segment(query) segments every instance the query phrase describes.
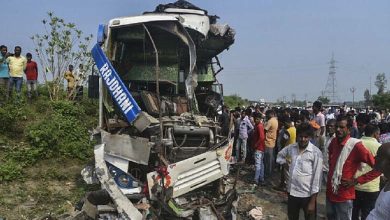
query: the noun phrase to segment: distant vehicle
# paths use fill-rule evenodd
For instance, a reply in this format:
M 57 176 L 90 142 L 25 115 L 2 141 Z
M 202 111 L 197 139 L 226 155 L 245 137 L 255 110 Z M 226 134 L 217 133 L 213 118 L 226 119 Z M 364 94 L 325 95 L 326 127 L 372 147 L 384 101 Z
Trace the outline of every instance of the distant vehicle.
M 265 99 L 261 98 L 259 101 L 259 104 L 264 106 L 266 104 Z
M 216 75 L 221 69 L 217 55 L 234 43 L 234 31 L 227 25 L 217 24 L 217 16 L 209 16 L 206 10 L 201 9 L 185 1 L 178 1 L 175 3 L 160 5 L 152 12 L 145 12 L 142 16 L 124 17 L 111 19 L 108 24 L 99 27 L 98 44 L 93 48 L 92 53 L 100 73 L 99 126 L 95 134 L 100 142 L 95 148 L 95 168 L 83 170 L 84 178 L 91 183 L 99 181 L 103 191 L 90 192 L 82 209 L 92 206 L 98 219 L 147 219 L 151 217 L 159 219 L 212 219 L 216 218 L 235 219 L 234 201 L 238 200 L 235 189 L 228 190 L 227 183 L 221 180 L 229 173 L 229 163 L 233 146 L 233 139 L 222 135 L 220 125 L 214 118 L 222 102 L 222 85 L 216 83 Z

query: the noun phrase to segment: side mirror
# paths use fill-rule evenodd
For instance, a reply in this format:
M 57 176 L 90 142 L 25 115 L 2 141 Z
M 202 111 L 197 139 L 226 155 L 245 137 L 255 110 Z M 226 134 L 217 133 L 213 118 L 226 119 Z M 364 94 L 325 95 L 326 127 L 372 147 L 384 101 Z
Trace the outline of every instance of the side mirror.
M 100 24 L 98 28 L 97 37 L 97 43 L 101 46 L 104 42 L 106 37 L 107 27 L 106 25 Z

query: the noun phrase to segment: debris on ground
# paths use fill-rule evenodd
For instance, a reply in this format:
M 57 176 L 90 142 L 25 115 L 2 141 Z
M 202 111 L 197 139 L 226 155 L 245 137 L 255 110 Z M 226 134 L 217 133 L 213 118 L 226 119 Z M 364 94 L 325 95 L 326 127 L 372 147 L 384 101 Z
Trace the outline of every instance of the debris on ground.
M 261 220 L 263 218 L 262 207 L 256 206 L 256 207 L 249 211 L 249 215 L 252 219 L 257 220 Z

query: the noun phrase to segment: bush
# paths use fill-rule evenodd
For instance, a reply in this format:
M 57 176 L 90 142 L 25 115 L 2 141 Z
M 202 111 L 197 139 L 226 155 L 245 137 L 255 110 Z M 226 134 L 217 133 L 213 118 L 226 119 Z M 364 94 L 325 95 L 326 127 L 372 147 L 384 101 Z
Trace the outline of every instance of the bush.
M 78 103 L 83 107 L 85 114 L 86 114 L 93 117 L 97 119 L 98 117 L 98 111 L 99 109 L 98 102 L 97 100 L 89 99 L 84 99 Z
M 27 137 L 32 147 L 42 149 L 45 155 L 41 155 L 47 158 L 59 156 L 64 157 L 76 157 L 82 159 L 87 158 L 90 154 L 91 149 L 89 141 L 89 137 L 87 129 L 82 124 L 79 120 L 72 116 L 64 116 L 54 112 L 48 119 L 32 125 L 28 128 Z
M 11 136 L 14 136 L 18 133 L 22 133 L 21 128 L 22 127 L 18 126 L 19 122 L 23 120 L 26 120 L 27 116 L 30 112 L 25 107 L 23 104 L 8 104 L 1 107 L 0 108 L 0 132 L 4 134 L 7 134 Z
M 33 103 L 34 107 L 35 105 L 35 110 L 38 114 L 36 115 L 41 115 L 45 116 L 45 115 L 51 108 L 50 102 L 47 99 L 40 97 L 35 101 Z
M 86 115 L 83 107 L 70 101 L 55 101 L 50 104 L 52 111 L 50 115 L 46 119 L 31 125 L 27 129 L 27 138 L 32 147 L 39 149 L 42 149 L 42 156 L 46 158 L 55 157 L 75 157 L 81 159 L 87 159 L 91 154 L 91 145 L 87 128 L 85 126 L 85 120 L 88 116 Z
M 7 133 L 15 127 L 16 121 L 15 114 L 14 116 L 13 112 L 8 111 L 8 108 L 0 108 L 0 131 L 3 133 Z
M 0 182 L 13 180 L 18 178 L 22 178 L 23 176 L 23 169 L 22 165 L 17 162 L 13 160 L 9 160 L 4 163 L 1 163 L 0 166 Z
M 80 102 L 62 101 L 50 101 L 45 97 L 41 96 L 30 104 L 22 101 L 11 101 L 0 107 L 0 138 L 4 136 L 6 141 L 10 143 L 11 146 L 15 144 L 15 147 L 5 148 L 0 150 L 0 182 L 23 178 L 25 168 L 34 164 L 40 160 L 48 158 L 68 158 L 89 159 L 93 153 L 93 143 L 90 143 L 88 129 L 97 125 L 97 116 L 98 108 L 96 103 L 89 100 L 84 100 Z M 22 143 L 26 138 L 28 145 Z M 0 142 L 6 142 L 1 139 Z
M 26 166 L 34 163 L 40 159 L 42 154 L 42 149 L 36 148 L 26 148 L 22 147 L 22 148 L 18 146 L 19 147 L 9 149 L 5 154 L 6 155 L 5 157 L 8 162 L 11 161 L 18 161 L 18 163 L 22 166 Z
M 42 84 L 38 85 L 38 93 L 40 97 L 42 97 L 49 98 L 50 96 L 48 89 L 48 88 L 45 84 Z
M 77 105 L 73 102 L 69 101 L 53 101 L 52 103 L 51 101 L 51 106 L 54 112 L 55 112 L 63 116 L 68 116 L 72 117 L 81 118 L 85 116 L 85 113 L 83 108 Z
M 49 82 L 41 84 L 38 87 L 38 92 L 39 96 L 44 98 L 48 100 L 50 100 L 50 97 L 49 88 L 51 88 L 55 85 L 54 84 L 53 82 Z M 65 99 L 66 97 L 67 92 L 65 90 L 61 89 L 60 90 L 58 96 L 59 99 Z

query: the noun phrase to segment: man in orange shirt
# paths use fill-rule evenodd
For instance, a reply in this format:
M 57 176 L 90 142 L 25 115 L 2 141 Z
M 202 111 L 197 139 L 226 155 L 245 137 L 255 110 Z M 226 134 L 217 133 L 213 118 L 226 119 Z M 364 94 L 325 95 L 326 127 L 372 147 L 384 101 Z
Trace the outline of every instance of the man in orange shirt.
M 275 112 L 272 110 L 267 110 L 266 113 L 266 118 L 268 119 L 264 128 L 266 132 L 265 139 L 264 163 L 265 171 L 265 177 L 268 178 L 271 176 L 273 168 L 274 160 L 274 150 L 276 142 L 277 135 L 278 123 L 277 119 L 275 116 Z
M 65 72 L 64 77 L 67 81 L 67 87 L 68 97 L 69 99 L 72 95 L 75 84 L 75 77 L 73 73 L 73 69 L 74 69 L 73 65 L 69 65 L 68 68 L 69 69 Z

